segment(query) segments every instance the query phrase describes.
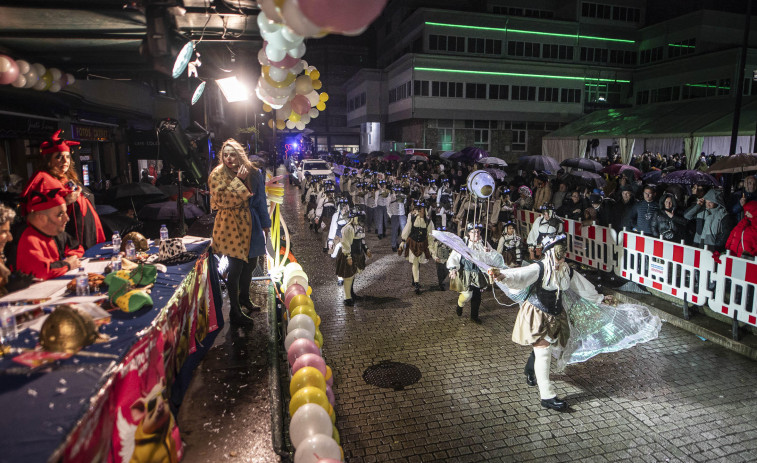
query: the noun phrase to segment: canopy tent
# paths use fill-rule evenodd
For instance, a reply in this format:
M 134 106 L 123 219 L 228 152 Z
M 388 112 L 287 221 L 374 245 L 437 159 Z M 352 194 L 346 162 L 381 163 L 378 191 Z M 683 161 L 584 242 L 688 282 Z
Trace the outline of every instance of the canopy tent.
M 658 152 L 665 154 L 686 153 L 688 163 L 693 165 L 701 152 L 725 155 L 729 151 L 734 100 L 729 97 L 687 100 L 683 102 L 643 105 L 626 108 L 595 111 L 543 137 L 541 153 L 561 161 L 565 159 L 584 155 L 592 140 L 599 140 L 593 144 L 603 147 L 616 145 L 624 162 L 628 162 L 633 154 L 639 154 L 645 151 Z M 757 97 L 745 97 L 742 104 L 737 151 L 752 152 L 757 118 Z M 599 149 L 597 155 L 606 156 L 606 149 Z

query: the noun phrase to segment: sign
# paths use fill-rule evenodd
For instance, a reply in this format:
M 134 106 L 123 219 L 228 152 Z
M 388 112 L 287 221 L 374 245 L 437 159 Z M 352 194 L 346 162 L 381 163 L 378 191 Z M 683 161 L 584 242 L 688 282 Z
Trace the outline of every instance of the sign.
M 157 158 L 160 144 L 155 131 L 130 130 L 128 134 L 129 154 L 136 158 Z
M 572 236 L 573 242 L 573 249 L 574 253 L 579 254 L 583 253 L 585 250 L 585 245 L 584 241 L 582 237 Z
M 102 141 L 108 141 L 110 134 L 109 128 L 105 127 L 85 126 L 76 124 L 72 124 L 72 138 L 79 140 Z
M 48 138 L 58 129 L 58 122 L 49 120 L 29 118 L 0 115 L 0 138 L 11 138 L 29 136 L 33 137 Z
M 659 259 L 653 258 L 651 263 L 649 267 L 650 271 L 650 275 L 654 278 L 656 275 L 660 280 L 664 279 L 665 273 L 665 264 L 657 261 Z

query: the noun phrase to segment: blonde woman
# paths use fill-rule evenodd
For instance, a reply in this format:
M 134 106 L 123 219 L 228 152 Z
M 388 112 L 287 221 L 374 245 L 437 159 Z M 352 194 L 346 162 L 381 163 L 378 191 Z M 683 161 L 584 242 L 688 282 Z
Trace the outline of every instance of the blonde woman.
M 220 163 L 211 173 L 208 181 L 211 194 L 211 208 L 217 211 L 213 233 L 213 250 L 228 257 L 229 261 L 227 284 L 230 303 L 230 320 L 232 324 L 252 326 L 252 319 L 242 310 L 243 306 L 249 311 L 261 310 L 251 303 L 249 293 L 252 274 L 257 262 L 257 258 L 265 254 L 266 236 L 270 230 L 271 222 L 267 210 L 267 202 L 265 194 L 265 181 L 263 173 L 250 163 L 242 146 L 235 139 L 228 139 L 223 145 L 220 151 Z

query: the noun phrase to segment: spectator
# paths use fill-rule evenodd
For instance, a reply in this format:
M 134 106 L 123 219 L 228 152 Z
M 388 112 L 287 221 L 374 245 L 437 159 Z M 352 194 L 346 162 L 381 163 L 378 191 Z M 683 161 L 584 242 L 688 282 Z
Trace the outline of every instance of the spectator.
M 559 181 L 558 191 L 554 192 L 552 198 L 551 202 L 558 208 L 562 207 L 568 193 L 568 189 L 566 181 Z
M 731 205 L 731 212 L 736 215 L 736 217 L 739 221 L 743 216 L 743 206 L 748 202 L 757 199 L 757 177 L 750 175 L 744 179 L 744 187 L 740 190 L 735 191 L 732 195 L 730 203 Z
M 729 236 L 730 227 L 730 219 L 723 198 L 723 190 L 711 189 L 694 205 L 685 212 L 684 216 L 687 220 L 702 219 L 702 231 L 694 236 L 694 244 L 701 247 L 708 246 L 717 250 L 723 249 Z
M 757 200 L 753 200 L 746 203 L 743 207 L 744 217 L 734 228 L 730 235 L 725 247 L 738 257 L 754 256 L 757 255 Z
M 686 231 L 687 220 L 678 213 L 678 202 L 673 194 L 666 192 L 660 202 L 660 209 L 656 211 L 651 221 L 652 235 L 656 237 L 660 237 L 664 240 L 678 242 L 684 239 Z
M 571 193 L 570 200 L 558 210 L 558 215 L 572 220 L 578 221 L 582 220 L 583 212 L 586 208 L 586 205 L 584 201 L 581 197 L 581 193 L 576 190 Z
M 598 225 L 603 226 L 609 226 L 610 220 L 610 207 L 608 206 L 606 201 L 604 201 L 602 195 L 598 194 L 592 194 L 590 197 L 590 202 L 592 207 L 595 211 L 595 220 Z
M 532 195 L 531 189 L 524 185 L 521 185 L 518 189 L 520 196 L 516 203 L 518 210 L 532 210 L 534 202 Z
M 637 203 L 629 209 L 624 219 L 624 227 L 635 232 L 642 232 L 647 235 L 652 234 L 651 221 L 654 214 L 659 208 L 658 204 L 655 200 L 655 187 L 652 185 L 645 185 L 643 192 L 643 200 Z
M 550 185 L 549 180 L 546 174 L 541 173 L 536 176 L 535 182 L 536 190 L 534 193 L 534 209 L 539 210 L 544 204 L 549 203 L 552 196 L 552 190 Z

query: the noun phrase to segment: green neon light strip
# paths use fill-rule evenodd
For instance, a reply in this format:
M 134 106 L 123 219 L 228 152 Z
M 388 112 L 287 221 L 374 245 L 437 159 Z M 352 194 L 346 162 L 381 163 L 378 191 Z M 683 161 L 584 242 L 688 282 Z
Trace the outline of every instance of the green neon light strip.
M 712 88 L 730 90 L 730 87 L 726 87 L 713 85 L 701 84 L 683 84 L 686 86 L 693 87 L 697 87 Z
M 425 22 L 426 25 L 454 28 L 489 31 L 500 32 L 508 32 L 524 34 L 558 37 L 575 38 L 591 40 L 607 41 L 611 42 L 628 43 L 635 44 L 634 40 L 621 39 L 571 34 L 553 33 L 533 31 L 493 27 L 473 26 L 454 24 L 431 22 Z
M 669 43 L 668 46 L 673 47 L 690 48 L 694 49 L 697 46 L 692 46 L 679 44 Z
M 572 76 L 545 75 L 539 74 L 515 73 L 506 72 L 484 71 L 458 70 L 452 69 L 417 67 L 415 67 L 414 71 L 425 71 L 451 73 L 455 73 L 481 75 L 504 76 L 541 78 L 567 80 L 589 81 L 624 83 L 631 83 L 627 80 L 598 78 L 591 78 Z

